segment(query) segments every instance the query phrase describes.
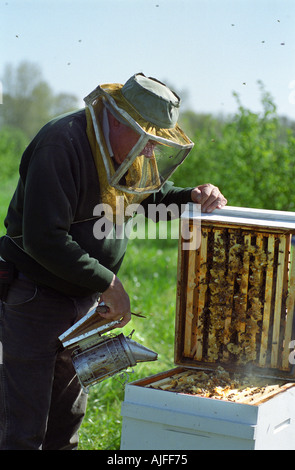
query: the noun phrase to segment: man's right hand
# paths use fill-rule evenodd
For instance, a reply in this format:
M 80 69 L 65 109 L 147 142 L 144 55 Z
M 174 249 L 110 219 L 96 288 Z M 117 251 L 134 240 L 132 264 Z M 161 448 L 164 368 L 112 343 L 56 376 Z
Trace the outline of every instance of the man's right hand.
M 100 299 L 108 307 L 108 311 L 105 313 L 99 313 L 102 317 L 110 321 L 121 320 L 117 327 L 123 327 L 129 322 L 131 318 L 130 305 L 130 301 L 129 297 L 124 288 L 121 282 L 115 274 L 108 289 L 101 294 Z

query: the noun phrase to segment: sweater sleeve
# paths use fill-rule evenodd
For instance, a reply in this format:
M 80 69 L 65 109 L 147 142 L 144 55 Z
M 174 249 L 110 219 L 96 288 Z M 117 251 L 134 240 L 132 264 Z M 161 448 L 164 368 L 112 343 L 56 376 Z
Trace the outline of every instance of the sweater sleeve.
M 31 160 L 25 183 L 23 218 L 23 245 L 26 252 L 41 265 L 49 271 L 59 277 L 74 284 L 101 292 L 107 289 L 113 277 L 113 272 L 101 265 L 98 260 L 93 258 L 74 241 L 69 233 L 74 218 L 79 196 L 79 161 L 73 157 L 73 149 L 56 145 L 48 145 L 36 150 Z
M 150 210 L 152 206 L 159 208 L 162 203 L 167 209 L 170 206 L 175 205 L 177 209 L 174 213 L 174 218 L 176 214 L 176 216 L 180 216 L 183 209 L 186 203 L 191 202 L 191 195 L 192 187 L 184 188 L 179 187 L 175 187 L 173 182 L 169 181 L 165 183 L 160 191 L 151 195 L 141 203 L 144 209 L 146 217 L 152 218 L 156 222 L 160 220 L 160 211 Z M 168 218 L 172 215 L 166 212 L 165 214 Z

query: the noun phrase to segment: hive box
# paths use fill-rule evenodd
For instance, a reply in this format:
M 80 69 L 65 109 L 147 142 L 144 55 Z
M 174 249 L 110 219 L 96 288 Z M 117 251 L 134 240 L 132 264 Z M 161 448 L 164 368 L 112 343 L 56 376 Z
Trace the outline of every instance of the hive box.
M 292 342 L 295 338 L 294 329 L 295 256 L 292 247 L 292 237 L 295 232 L 295 213 L 228 207 L 210 214 L 201 214 L 201 219 L 187 211 L 182 216 L 181 225 L 188 224 L 192 235 L 200 235 L 200 242 L 191 249 L 184 249 L 184 240 L 180 237 L 179 244 L 174 357 L 177 368 L 126 385 L 122 413 L 123 419 L 122 426 L 121 449 L 185 450 L 194 449 L 295 449 L 295 392 Z M 262 395 L 255 399 L 253 405 L 249 399 L 244 403 L 152 388 L 163 379 L 168 380 L 184 370 L 213 371 L 221 367 L 229 372 L 250 373 L 259 379 L 266 377 L 270 384 L 279 384 L 278 390 L 267 395 Z

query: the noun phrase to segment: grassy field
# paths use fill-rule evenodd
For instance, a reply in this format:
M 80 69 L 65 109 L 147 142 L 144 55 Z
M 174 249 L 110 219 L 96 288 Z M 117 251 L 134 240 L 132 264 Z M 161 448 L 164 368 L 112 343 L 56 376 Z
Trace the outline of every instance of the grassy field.
M 139 364 L 130 372 L 128 381 L 132 381 L 173 367 L 174 345 L 174 328 L 176 289 L 177 239 L 169 239 L 141 239 L 137 238 L 130 240 L 126 256 L 119 275 L 131 300 L 132 311 L 142 313 L 146 318 L 133 317 L 131 321 L 122 331 L 126 336 L 134 329 L 133 339 L 158 353 L 158 361 L 150 363 Z M 124 386 L 120 381 L 120 377 L 113 377 L 91 388 L 89 393 L 87 413 L 80 431 L 80 450 L 117 450 L 120 446 L 121 422 L 121 406 L 124 396 Z M 13 193 L 17 181 L 12 181 L 0 187 L 0 236 L 5 233 L 3 223 L 9 201 Z M 178 229 L 178 222 L 172 223 L 173 237 Z
M 0 184 L 0 236 L 2 236 L 5 232 L 5 230 L 3 222 L 7 212 L 7 208 L 12 195 L 15 189 L 17 182 L 17 178 L 16 178 Z

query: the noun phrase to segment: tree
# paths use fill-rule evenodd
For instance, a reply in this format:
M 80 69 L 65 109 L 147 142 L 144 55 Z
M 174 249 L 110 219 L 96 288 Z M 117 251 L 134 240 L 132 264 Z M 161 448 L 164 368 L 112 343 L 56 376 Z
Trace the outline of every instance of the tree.
M 21 130 L 4 127 L 0 129 L 0 169 L 1 167 L 0 176 L 0 187 L 1 185 L 17 175 L 20 159 L 23 152 L 25 148 L 28 143 L 28 140 L 25 135 Z
M 189 186 L 210 182 L 218 186 L 227 198 L 229 205 L 293 211 L 295 210 L 295 190 L 294 186 L 295 172 L 295 139 L 293 130 L 283 126 L 282 121 L 276 114 L 276 107 L 270 95 L 264 89 L 260 82 L 263 110 L 261 114 L 255 114 L 241 104 L 239 96 L 235 94 L 238 106 L 238 111 L 232 120 L 224 123 L 220 129 L 213 129 L 211 133 L 195 131 L 192 139 L 197 143 L 185 162 L 174 174 L 172 178 L 177 186 Z
M 74 95 L 63 93 L 55 95 L 47 82 L 42 78 L 42 74 L 39 66 L 31 62 L 23 61 L 15 69 L 10 63 L 5 66 L 4 72 L 2 80 L 3 84 L 3 104 L 1 105 L 2 115 L 0 125 L 19 129 L 23 131 L 30 140 L 43 125 L 56 115 L 76 109 L 78 106 L 78 99 Z

